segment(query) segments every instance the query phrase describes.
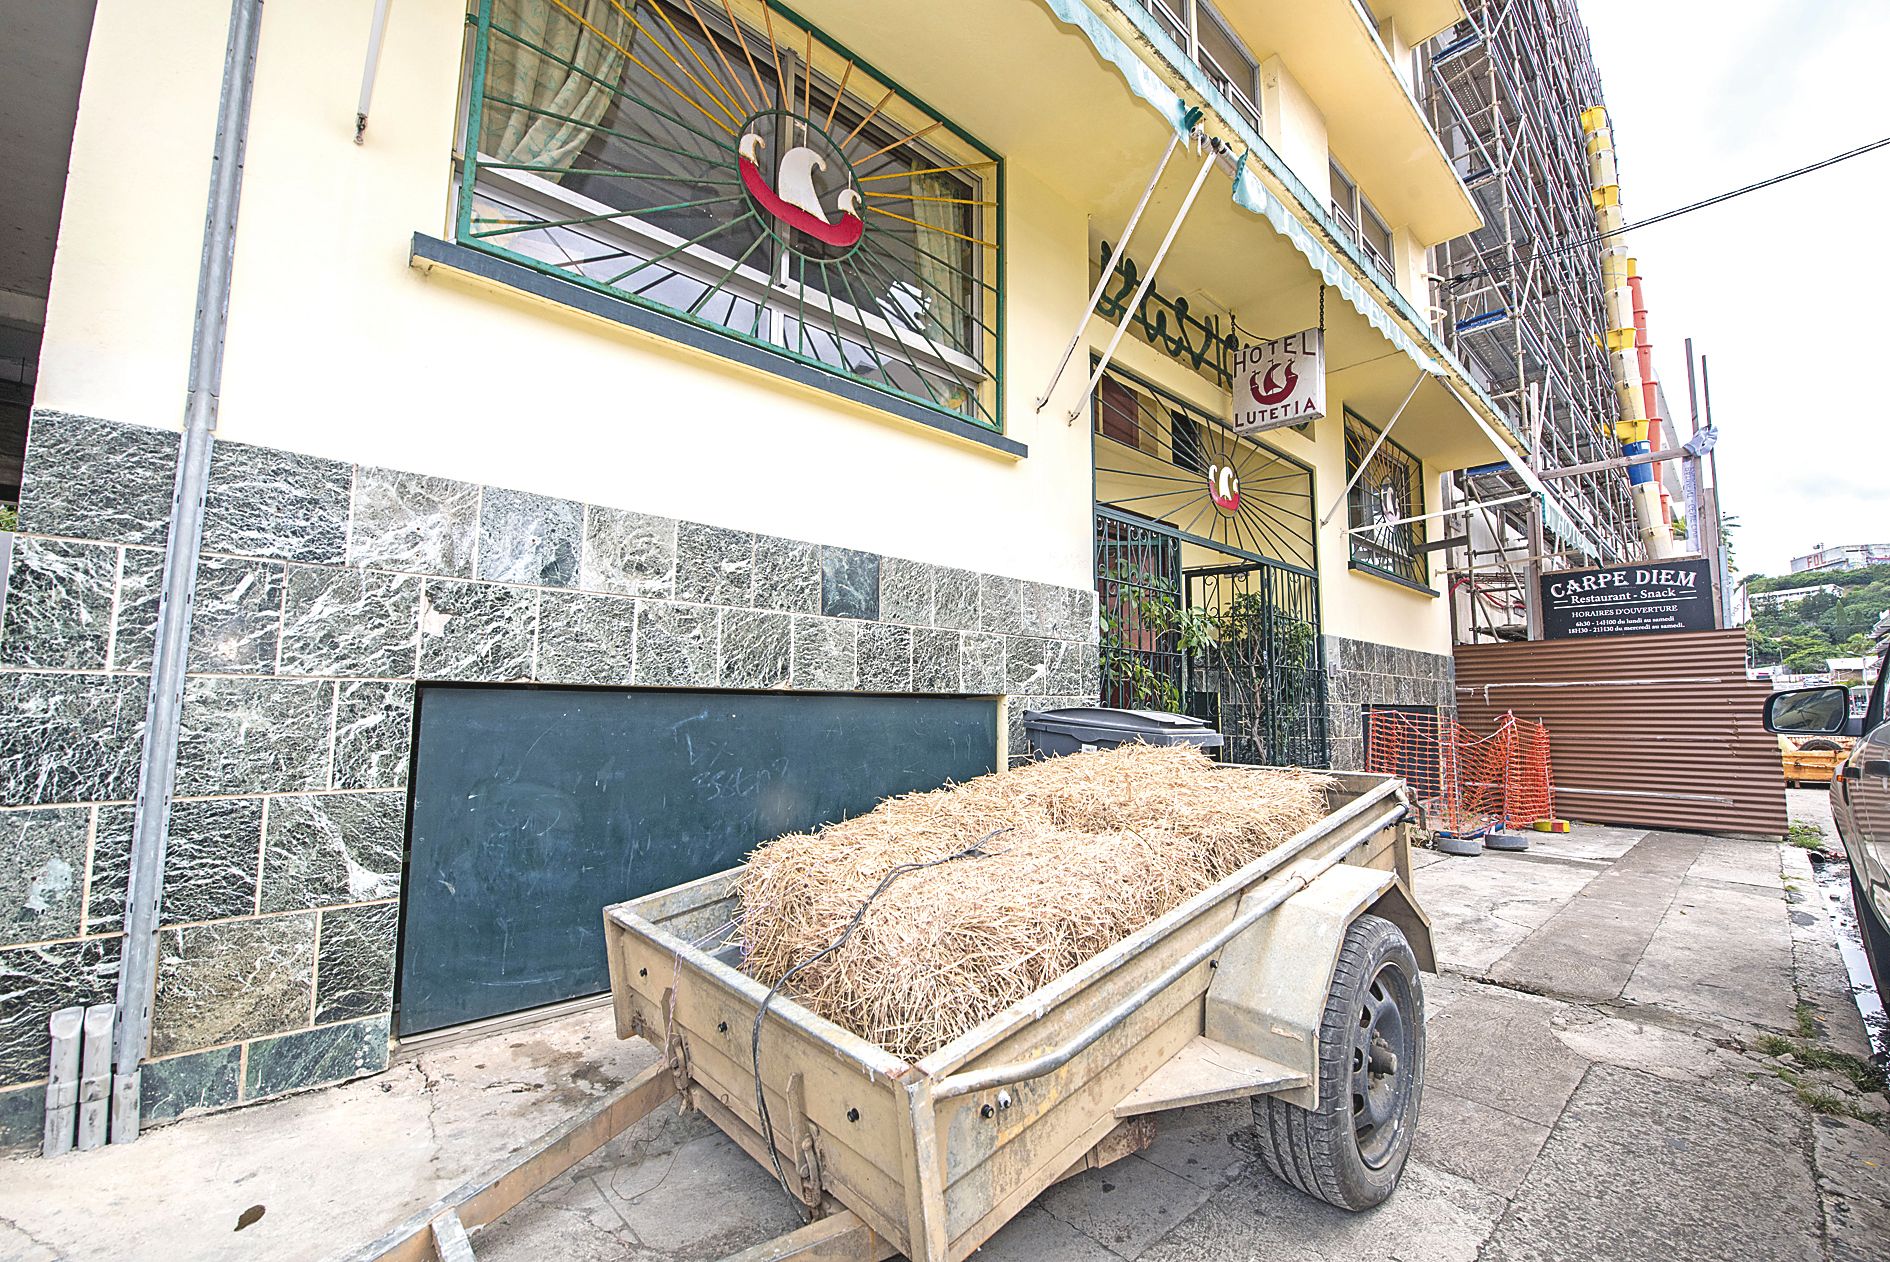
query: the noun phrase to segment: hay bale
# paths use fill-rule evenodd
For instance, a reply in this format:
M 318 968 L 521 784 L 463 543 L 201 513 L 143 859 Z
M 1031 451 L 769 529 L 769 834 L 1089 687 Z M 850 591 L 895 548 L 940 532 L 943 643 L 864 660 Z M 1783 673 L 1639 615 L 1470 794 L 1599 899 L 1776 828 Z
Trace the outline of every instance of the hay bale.
M 738 926 L 748 973 L 770 984 L 835 941 L 886 874 L 897 865 L 945 858 L 1002 829 L 980 855 L 904 874 L 874 901 L 845 946 L 795 975 L 787 992 L 812 1010 L 906 1058 L 925 1056 L 1303 830 L 1324 813 L 1328 777 L 1296 771 L 1227 771 L 1192 748 L 1136 745 L 1038 762 L 946 788 L 888 800 L 867 815 L 765 844 L 752 855 L 740 880 Z

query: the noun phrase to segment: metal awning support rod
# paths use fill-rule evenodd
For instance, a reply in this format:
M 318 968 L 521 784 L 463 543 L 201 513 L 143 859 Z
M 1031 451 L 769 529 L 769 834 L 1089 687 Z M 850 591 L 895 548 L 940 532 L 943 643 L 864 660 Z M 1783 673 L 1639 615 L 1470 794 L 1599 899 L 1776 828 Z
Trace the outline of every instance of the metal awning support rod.
M 1411 388 L 1395 412 L 1381 430 L 1376 440 L 1362 459 L 1343 490 L 1319 521 L 1320 527 L 1326 525 L 1346 501 L 1375 456 L 1388 437 L 1393 427 L 1411 402 L 1422 383 L 1430 374 L 1424 370 L 1420 370 Z
M 140 1066 L 148 1041 L 156 976 L 156 937 L 171 797 L 174 786 L 194 587 L 198 568 L 213 433 L 216 423 L 238 208 L 263 0 L 233 0 L 221 88 L 189 368 L 189 388 L 166 543 L 155 652 L 139 771 L 112 1060 L 110 1142 L 129 1142 L 137 1137 L 140 1119 Z
M 1368 533 L 1372 530 L 1453 516 L 1466 515 L 1473 510 L 1485 510 L 1507 504 L 1536 499 L 1533 493 L 1525 492 L 1492 500 L 1470 501 L 1442 510 L 1394 519 L 1374 521 L 1366 525 L 1350 528 L 1348 534 Z
M 1218 139 L 1208 138 L 1206 155 L 1189 189 L 1137 288 L 1129 300 L 1122 318 L 1096 365 L 1078 402 L 1067 414 L 1066 423 L 1072 423 L 1081 415 L 1084 402 L 1094 390 L 1108 367 L 1128 325 L 1132 322 L 1181 226 L 1192 207 L 1208 174 L 1223 146 Z M 1078 340 L 1083 335 L 1079 327 Z
M 357 146 L 363 143 L 391 0 L 376 0 L 372 17 L 357 107 L 356 129 L 354 139 Z
M 1129 241 L 1182 136 L 1178 131 L 1170 137 L 1161 159 L 1141 197 L 1127 221 L 1106 265 L 1103 269 L 1086 307 L 1044 391 L 1035 401 L 1033 410 L 1041 412 L 1048 402 L 1081 341 L 1090 319 L 1094 314 L 1127 249 Z

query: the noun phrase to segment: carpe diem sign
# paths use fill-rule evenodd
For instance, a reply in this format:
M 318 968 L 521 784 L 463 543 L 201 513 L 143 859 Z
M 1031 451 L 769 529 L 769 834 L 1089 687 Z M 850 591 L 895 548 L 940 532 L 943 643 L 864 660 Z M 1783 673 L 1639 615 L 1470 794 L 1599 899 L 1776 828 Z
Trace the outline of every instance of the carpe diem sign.
M 1710 567 L 1705 560 L 1693 559 L 1544 574 L 1539 584 L 1545 638 L 1586 637 L 1716 629 Z
M 1260 344 L 1242 346 L 1236 355 L 1233 374 L 1231 428 L 1238 434 L 1251 434 L 1298 425 L 1325 415 L 1326 398 L 1322 330 L 1315 328 Z

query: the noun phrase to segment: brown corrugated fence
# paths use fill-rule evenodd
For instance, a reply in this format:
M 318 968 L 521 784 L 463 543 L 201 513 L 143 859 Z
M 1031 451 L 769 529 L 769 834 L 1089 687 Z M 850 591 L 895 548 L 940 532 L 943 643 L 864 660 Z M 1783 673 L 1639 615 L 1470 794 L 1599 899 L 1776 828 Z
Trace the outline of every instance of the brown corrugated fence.
M 1454 654 L 1460 720 L 1474 731 L 1488 731 L 1505 712 L 1543 723 L 1549 730 L 1557 812 L 1567 819 L 1660 828 L 1783 836 L 1787 822 L 1784 781 L 1776 738 L 1762 728 L 1762 709 L 1771 684 L 1747 679 L 1742 629 L 1461 646 Z

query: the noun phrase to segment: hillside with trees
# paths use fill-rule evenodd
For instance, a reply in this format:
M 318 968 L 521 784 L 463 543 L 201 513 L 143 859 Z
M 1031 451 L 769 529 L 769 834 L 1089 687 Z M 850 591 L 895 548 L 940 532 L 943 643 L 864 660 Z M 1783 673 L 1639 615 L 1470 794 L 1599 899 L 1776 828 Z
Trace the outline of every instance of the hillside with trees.
M 1824 672 L 1828 658 L 1861 656 L 1872 650 L 1871 629 L 1890 607 L 1890 564 L 1856 570 L 1809 572 L 1776 577 L 1752 576 L 1748 585 L 1748 594 L 1830 586 L 1844 589 L 1838 592 L 1821 591 L 1777 608 L 1762 608 L 1755 603 L 1747 627 L 1749 661 L 1758 666 L 1780 666 L 1793 673 Z

